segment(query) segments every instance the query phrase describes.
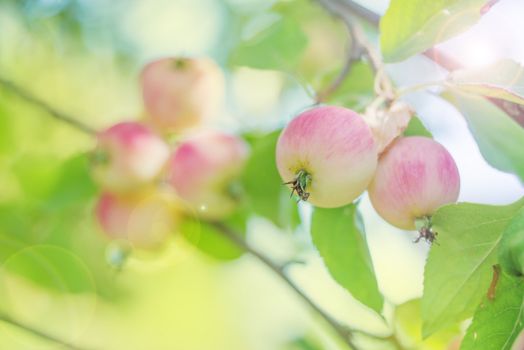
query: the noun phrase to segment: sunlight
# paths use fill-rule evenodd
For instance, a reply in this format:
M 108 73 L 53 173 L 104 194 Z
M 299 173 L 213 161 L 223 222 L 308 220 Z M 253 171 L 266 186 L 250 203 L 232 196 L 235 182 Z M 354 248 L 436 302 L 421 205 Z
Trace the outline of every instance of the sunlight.
M 479 68 L 490 64 L 496 61 L 499 57 L 496 48 L 488 41 L 481 38 L 471 38 L 471 40 L 462 40 L 460 47 L 458 44 L 456 56 L 463 65 L 468 68 Z

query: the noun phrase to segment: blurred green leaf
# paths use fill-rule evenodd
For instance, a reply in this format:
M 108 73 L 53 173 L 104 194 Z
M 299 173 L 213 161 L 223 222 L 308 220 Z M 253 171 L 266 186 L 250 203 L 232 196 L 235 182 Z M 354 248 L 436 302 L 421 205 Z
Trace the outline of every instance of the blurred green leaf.
M 486 4 L 487 0 L 392 0 L 380 23 L 381 47 L 385 62 L 392 62 L 401 61 L 413 55 L 421 52 L 466 30 L 478 21 L 482 15 L 481 11 Z
M 524 147 L 522 147 L 524 138 L 524 129 L 500 109 L 485 99 L 478 96 L 447 93 L 444 97 L 455 105 L 464 116 L 482 154 L 486 161 L 499 170 L 516 174 L 524 182 Z
M 516 276 L 522 276 L 524 273 L 524 208 L 522 208 L 512 219 L 504 231 L 499 248 L 498 253 L 499 262 L 503 270 L 509 274 Z
M 374 74 L 369 65 L 361 61 L 352 65 L 350 73 L 345 78 L 337 89 L 332 93 L 330 93 L 326 101 L 330 103 L 361 111 L 370 103 L 371 103 L 374 97 Z M 316 91 L 322 91 L 331 84 L 340 72 L 340 67 L 338 69 L 328 74 L 324 75 L 320 82 L 316 83 L 314 87 Z
M 0 263 L 2 264 L 11 256 L 18 251 L 24 248 L 26 245 L 24 242 L 17 238 L 8 236 L 2 232 L 0 235 Z M 2 218 L 0 216 L 0 222 L 2 222 Z M 3 228 L 0 228 L 0 231 L 3 231 Z
M 231 64 L 239 66 L 247 66 L 252 68 L 282 70 L 287 71 L 294 68 L 298 63 L 307 44 L 307 38 L 297 21 L 292 18 L 286 16 L 280 18 L 276 21 L 249 39 L 241 43 L 235 48 L 231 54 Z
M 14 147 L 14 143 L 12 131 L 12 123 L 5 108 L 3 107 L 4 101 L 2 100 L 2 96 L 0 96 L 0 155 L 6 154 L 11 151 Z
M 505 206 L 498 206 L 464 203 L 447 205 L 439 209 L 433 217 L 433 228 L 438 234 L 438 244 L 433 244 L 425 267 L 424 278 L 424 290 L 422 301 L 423 336 L 427 337 L 443 327 L 470 317 L 486 292 L 491 281 L 492 267 L 497 261 L 497 251 L 504 229 L 511 219 L 524 204 L 524 198 L 512 204 Z
M 305 336 L 306 337 L 301 337 L 294 340 L 287 344 L 286 345 L 282 350 L 322 350 L 323 348 L 319 343 L 319 342 L 315 340 Z
M 91 273 L 80 258 L 62 248 L 46 245 L 37 245 L 35 246 L 29 246 L 16 252 L 3 262 L 3 268 L 48 288 L 64 293 L 95 292 L 95 286 Z
M 413 299 L 402 304 L 396 307 L 394 319 L 396 334 L 407 348 L 421 350 L 440 350 L 445 349 L 452 340 L 460 334 L 460 327 L 456 324 L 446 327 L 426 339 L 422 339 L 421 328 L 420 326 L 422 322 L 421 315 L 421 307 L 420 299 Z
M 413 116 L 410 121 L 406 129 L 403 134 L 405 136 L 422 136 L 426 137 L 433 138 L 432 134 L 426 128 L 422 122 L 418 117 L 414 116 Z
M 11 202 L 5 202 L 0 205 L 0 231 L 3 235 L 0 244 L 15 242 L 16 250 L 10 253 L 22 251 L 36 244 L 50 246 L 73 255 L 85 263 L 98 287 L 96 292 L 105 297 L 115 297 L 118 293 L 118 286 L 114 281 L 114 276 L 104 261 L 105 241 L 97 234 L 93 224 L 91 202 L 97 190 L 89 176 L 88 157 L 84 154 L 77 155 L 65 160 L 59 160 L 47 155 L 34 155 L 28 154 L 15 161 L 13 168 L 24 194 Z M 11 271 L 15 273 L 21 272 L 26 278 L 47 288 L 55 288 L 45 279 L 37 278 L 38 273 L 25 273 L 26 270 L 17 268 Z M 69 271 L 61 271 L 57 262 L 56 273 L 68 275 Z M 57 290 L 63 292 L 70 292 L 68 288 Z M 6 254 L 0 254 L 1 259 L 7 258 Z
M 468 329 L 461 346 L 460 350 L 510 350 L 513 342 L 524 326 L 524 281 L 520 278 L 514 278 L 502 273 L 497 285 L 495 297 L 492 301 L 486 297 L 477 309 L 472 322 Z
M 244 254 L 244 251 L 226 238 L 211 224 L 194 218 L 188 218 L 182 222 L 180 230 L 183 236 L 194 246 L 207 255 L 221 261 L 225 261 L 237 259 Z M 225 225 L 232 228 L 245 238 L 247 230 L 247 212 L 239 210 L 230 217 L 220 221 Z
M 65 161 L 60 168 L 60 173 L 57 180 L 51 189 L 47 201 L 47 206 L 55 210 L 60 210 L 75 204 L 82 203 L 94 197 L 95 193 L 97 192 L 97 188 L 92 179 L 89 173 L 89 160 L 87 154 L 80 154 Z
M 508 59 L 504 59 L 489 66 L 475 69 L 464 69 L 455 71 L 450 74 L 448 82 L 452 87 L 467 92 L 495 98 L 501 99 L 519 104 L 524 104 L 524 67 L 515 61 Z
M 18 181 L 20 186 L 24 192 L 28 199 L 38 199 L 43 200 L 48 196 L 55 183 L 58 174 L 59 162 L 60 161 L 48 155 L 34 155 L 26 154 L 16 158 L 13 164 L 12 170 Z
M 290 192 L 287 187 L 282 184 L 282 180 L 276 166 L 275 153 L 277 141 L 280 134 L 280 130 L 264 135 L 246 135 L 246 139 L 251 143 L 252 151 L 242 177 L 242 183 L 246 193 L 248 205 L 257 214 L 270 220 L 279 227 L 284 228 L 295 228 L 300 222 L 297 205 L 294 199 L 290 198 Z
M 18 240 L 26 242 L 30 242 L 34 241 L 34 237 L 32 240 L 33 220 L 35 219 L 34 210 L 30 210 L 25 206 L 19 203 L 4 203 L 0 205 L 0 232 L 1 232 Z
M 355 204 L 339 208 L 333 209 L 315 208 L 312 219 L 311 231 L 313 242 L 319 251 L 329 272 L 337 282 L 351 293 L 354 298 L 380 313 L 383 306 L 383 297 L 379 290 L 366 240 L 364 234 L 364 229 Z

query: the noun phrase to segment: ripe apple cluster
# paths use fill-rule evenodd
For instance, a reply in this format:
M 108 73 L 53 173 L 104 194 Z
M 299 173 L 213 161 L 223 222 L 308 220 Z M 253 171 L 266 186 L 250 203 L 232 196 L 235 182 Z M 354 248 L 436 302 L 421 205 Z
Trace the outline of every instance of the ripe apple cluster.
M 162 245 L 177 228 L 181 216 L 188 214 L 211 220 L 219 220 L 234 212 L 239 202 L 238 180 L 249 154 L 249 147 L 240 137 L 207 128 L 212 117 L 218 113 L 223 102 L 225 86 L 224 77 L 219 67 L 208 58 L 160 58 L 146 65 L 140 75 L 145 117 L 140 121 L 125 121 L 112 126 L 97 135 L 98 141 L 92 157 L 92 176 L 103 189 L 95 213 L 102 229 L 110 238 L 124 240 L 139 248 L 154 248 Z M 427 137 L 405 137 L 394 134 L 402 131 L 376 133 L 376 126 L 352 110 L 335 106 L 320 106 L 304 112 L 292 120 L 282 132 L 276 146 L 276 163 L 282 179 L 300 199 L 322 208 L 340 207 L 351 203 L 367 189 L 372 205 L 380 216 L 396 227 L 407 230 L 418 229 L 422 237 L 431 242 L 435 238 L 431 228 L 431 215 L 442 205 L 456 201 L 459 193 L 460 181 L 456 164 L 447 150 L 437 142 Z M 175 144 L 168 142 L 174 136 Z
M 125 241 L 135 248 L 150 249 L 161 247 L 176 230 L 183 215 L 195 215 L 208 219 L 220 219 L 234 211 L 238 201 L 232 189 L 250 152 L 246 144 L 240 137 L 207 128 L 209 120 L 219 112 L 225 90 L 224 77 L 218 65 L 208 58 L 162 58 L 147 64 L 140 75 L 145 117 L 140 121 L 126 121 L 111 126 L 97 135 L 97 145 L 92 154 L 92 176 L 102 189 L 94 214 L 103 232 L 112 239 Z M 171 145 L 168 141 L 175 134 L 175 144 Z
M 435 238 L 431 228 L 431 215 L 442 205 L 456 201 L 459 195 L 460 181 L 458 169 L 451 155 L 442 145 L 430 138 L 414 136 L 410 137 L 398 136 L 384 148 L 377 146 L 384 140 L 377 140 L 370 127 L 359 114 L 346 108 L 329 106 L 320 106 L 304 112 L 292 120 L 282 132 L 278 141 L 276 152 L 277 166 L 284 183 L 290 185 L 292 193 L 296 193 L 300 199 L 319 207 L 330 208 L 343 206 L 351 203 L 367 189 L 372 205 L 382 218 L 396 227 L 407 230 L 418 229 L 422 237 L 431 242 Z

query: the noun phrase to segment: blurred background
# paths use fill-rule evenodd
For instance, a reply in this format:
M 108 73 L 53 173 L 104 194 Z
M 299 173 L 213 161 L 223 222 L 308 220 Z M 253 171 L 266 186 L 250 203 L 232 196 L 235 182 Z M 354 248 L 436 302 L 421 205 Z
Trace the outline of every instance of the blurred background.
M 206 256 L 178 236 L 162 253 L 132 256 L 122 271 L 116 271 L 107 264 L 111 249 L 94 222 L 92 212 L 97 190 L 86 171 L 85 155 L 94 145 L 92 138 L 56 121 L 18 97 L 0 87 L 0 312 L 67 340 L 93 349 L 270 350 L 339 349 L 330 333 L 277 277 L 248 255 L 225 263 Z M 104 128 L 120 120 L 137 119 L 143 111 L 137 75 L 144 63 L 159 57 L 176 55 L 213 57 L 225 70 L 227 81 L 227 104 L 213 126 L 232 132 L 272 131 L 278 129 L 299 112 L 313 104 L 313 94 L 343 66 L 347 37 L 344 27 L 311 0 L 0 0 L 0 76 L 12 80 L 59 110 L 65 111 L 95 128 Z M 497 171 L 485 162 L 461 115 L 433 91 L 413 93 L 405 98 L 414 106 L 422 122 L 456 159 L 462 179 L 461 201 L 498 204 L 510 203 L 524 195 L 524 187 L 515 176 Z M 289 274 L 314 300 L 343 323 L 378 332 L 388 332 L 382 320 L 362 306 L 330 278 L 310 241 L 307 223 L 293 231 L 283 231 L 264 218 L 253 218 L 248 225 L 248 240 L 277 261 L 298 255 L 307 263 L 290 267 Z M 402 232 L 383 222 L 374 212 L 364 194 L 360 206 L 367 229 L 367 237 L 380 287 L 390 304 L 399 304 L 419 296 L 422 291 L 422 272 L 428 245 L 411 243 L 415 234 Z M 524 43 L 520 37 L 524 29 L 524 2 L 517 0 L 501 0 L 472 30 L 438 46 L 467 66 L 479 67 L 506 56 L 524 64 Z M 399 87 L 441 79 L 446 72 L 427 59 L 419 56 L 386 68 Z M 333 101 L 361 111 L 372 100 L 369 68 L 359 64 L 348 78 L 347 91 Z M 0 321 L 0 350 L 55 349 L 60 347 Z M 293 46 L 282 45 L 282 33 L 271 31 L 283 23 L 281 18 L 293 20 L 285 31 L 296 38 Z M 259 54 L 256 49 L 278 51 L 263 64 L 245 64 Z M 361 1 L 361 4 L 378 13 L 386 11 L 388 0 Z M 366 26 L 368 36 L 377 43 L 378 31 Z M 262 32 L 267 40 L 253 47 L 253 39 Z M 303 204 L 300 211 L 305 219 L 311 209 Z

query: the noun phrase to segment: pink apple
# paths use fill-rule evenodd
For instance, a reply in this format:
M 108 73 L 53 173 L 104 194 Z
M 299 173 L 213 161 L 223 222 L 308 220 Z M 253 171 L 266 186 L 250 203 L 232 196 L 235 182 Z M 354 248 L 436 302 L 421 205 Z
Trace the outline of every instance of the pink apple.
M 402 138 L 393 142 L 387 150 L 381 155 L 375 176 L 368 190 L 371 202 L 378 214 L 391 224 L 399 228 L 409 230 L 415 229 L 415 220 L 431 216 L 442 205 L 455 202 L 459 196 L 460 182 L 459 174 L 456 164 L 449 152 L 437 142 L 429 138 L 415 136 Z
M 524 330 L 522 330 L 517 337 L 513 344 L 511 348 L 511 350 L 524 350 Z
M 175 232 L 177 225 L 177 214 L 175 205 L 172 198 L 159 192 L 153 191 L 134 194 L 130 196 L 119 196 L 107 192 L 102 194 L 97 204 L 95 212 L 97 220 L 104 233 L 111 239 L 120 240 L 125 240 L 135 247 L 149 249 L 158 247 L 164 243 L 169 236 Z
M 133 191 L 146 185 L 156 179 L 165 165 L 169 157 L 169 147 L 163 140 L 147 127 L 139 123 L 133 122 L 121 122 L 98 134 L 98 143 L 93 155 L 92 176 L 103 188 L 113 192 L 126 192 Z
M 171 159 L 169 167 L 168 180 L 180 197 L 201 217 L 211 219 L 220 219 L 232 213 L 238 205 L 238 199 L 234 187 L 242 171 L 249 152 L 247 144 L 239 137 L 218 132 L 207 131 L 191 136 L 181 143 L 175 151 Z
M 371 130 L 359 115 L 351 110 L 340 107 L 327 106 L 314 108 L 303 113 L 291 121 L 283 131 L 278 141 L 276 152 L 276 161 L 279 172 L 284 182 L 289 184 L 302 200 L 307 200 L 316 206 L 326 208 L 343 206 L 352 202 L 361 195 L 371 181 L 377 165 L 377 150 Z
M 163 58 L 145 65 L 141 75 L 141 80 L 144 104 L 150 122 L 163 132 L 179 132 L 202 123 L 217 115 L 220 111 L 223 102 L 225 86 L 224 77 L 222 72 L 215 62 L 207 58 Z

